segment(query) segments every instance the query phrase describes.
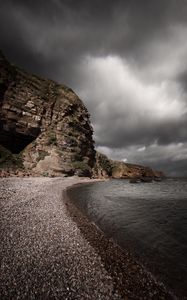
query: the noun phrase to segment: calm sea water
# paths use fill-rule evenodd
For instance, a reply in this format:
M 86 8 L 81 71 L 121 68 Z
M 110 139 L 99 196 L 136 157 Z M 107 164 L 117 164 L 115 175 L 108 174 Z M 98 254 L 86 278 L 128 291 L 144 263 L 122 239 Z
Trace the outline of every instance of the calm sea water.
M 159 279 L 163 281 L 168 287 L 180 295 L 187 296 L 187 179 L 168 179 L 162 182 L 132 184 L 125 180 L 113 180 L 105 182 L 101 182 L 77 187 L 69 192 L 69 196 L 76 205 L 110 237 L 117 241 L 123 247 L 127 249 L 150 271 Z

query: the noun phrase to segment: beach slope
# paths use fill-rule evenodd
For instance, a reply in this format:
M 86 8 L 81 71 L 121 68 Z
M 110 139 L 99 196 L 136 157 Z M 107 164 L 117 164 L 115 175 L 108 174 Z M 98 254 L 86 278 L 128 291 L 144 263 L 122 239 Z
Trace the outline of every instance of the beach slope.
M 145 275 L 143 270 L 136 263 L 132 263 L 119 247 L 105 237 L 94 225 L 87 222 L 86 218 L 74 210 L 65 196 L 65 189 L 77 183 L 83 183 L 91 180 L 72 178 L 15 178 L 0 178 L 0 263 L 0 299 L 94 299 L 101 299 L 105 300 L 112 299 L 174 299 L 165 290 L 163 286 L 157 285 L 149 275 Z M 103 246 L 105 255 L 100 251 Z M 109 266 L 111 260 L 111 271 Z M 127 260 L 127 269 L 125 264 Z

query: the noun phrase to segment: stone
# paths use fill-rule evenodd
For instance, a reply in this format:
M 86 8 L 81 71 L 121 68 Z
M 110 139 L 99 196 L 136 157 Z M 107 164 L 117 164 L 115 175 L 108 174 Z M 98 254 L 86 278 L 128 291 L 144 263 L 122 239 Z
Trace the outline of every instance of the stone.
M 77 152 L 79 155 L 79 162 L 87 165 L 88 170 L 87 175 L 92 176 L 92 168 L 95 162 L 95 154 L 93 138 L 93 130 L 90 123 L 89 114 L 83 103 L 75 93 L 69 88 L 50 80 L 26 73 L 25 71 L 10 64 L 2 54 L 0 60 L 0 144 L 8 150 L 14 155 L 21 154 L 25 172 L 41 175 L 47 171 L 49 175 L 58 176 L 64 176 L 64 174 L 73 175 L 78 173 L 82 174 L 79 165 L 76 172 L 76 166 L 72 166 L 72 163 L 77 160 Z M 49 153 L 45 156 L 40 154 L 42 153 Z
M 48 176 L 72 176 L 74 175 L 99 178 L 132 178 L 143 177 L 160 178 L 165 176 L 162 172 L 155 172 L 151 168 L 110 160 L 106 155 L 96 152 L 94 148 L 93 131 L 90 121 L 90 115 L 82 101 L 79 98 L 69 87 L 28 73 L 21 69 L 10 64 L 0 50 L 0 170 L 5 169 L 0 173 L 0 177 L 14 175 L 19 176 L 39 175 Z
M 134 164 L 125 163 L 121 161 L 116 161 L 109 159 L 106 155 L 97 152 L 96 157 L 96 162 L 94 168 L 94 177 L 103 178 L 125 179 L 142 179 L 142 181 L 146 182 L 150 181 L 155 178 L 164 178 L 164 172 L 154 171 L 149 167 L 142 166 Z

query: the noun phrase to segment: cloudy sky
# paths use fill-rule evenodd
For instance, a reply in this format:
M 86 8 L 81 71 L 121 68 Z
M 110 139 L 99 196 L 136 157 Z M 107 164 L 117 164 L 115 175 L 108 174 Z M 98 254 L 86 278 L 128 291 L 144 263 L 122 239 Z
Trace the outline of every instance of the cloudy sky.
M 71 87 L 82 99 L 90 112 L 95 134 L 95 138 L 97 149 L 112 158 L 151 166 L 156 169 L 160 169 L 171 175 L 187 175 L 187 0 L 181 0 L 74 0 L 5 0 L 0 0 L 0 47 L 8 59 L 29 71 L 55 80 Z

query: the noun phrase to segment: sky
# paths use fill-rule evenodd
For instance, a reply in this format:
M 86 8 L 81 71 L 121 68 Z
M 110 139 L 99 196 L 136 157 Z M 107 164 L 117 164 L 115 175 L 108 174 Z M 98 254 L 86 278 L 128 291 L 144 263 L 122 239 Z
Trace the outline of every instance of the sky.
M 97 150 L 108 155 L 111 159 L 121 160 L 125 162 L 141 164 L 160 170 L 171 176 L 187 176 L 187 0 L 181 0 L 86 0 L 31 0 L 0 0 L 0 47 L 10 61 L 24 68 L 28 71 L 55 80 L 72 88 L 84 102 L 91 115 L 91 120 L 94 130 L 94 138 Z

